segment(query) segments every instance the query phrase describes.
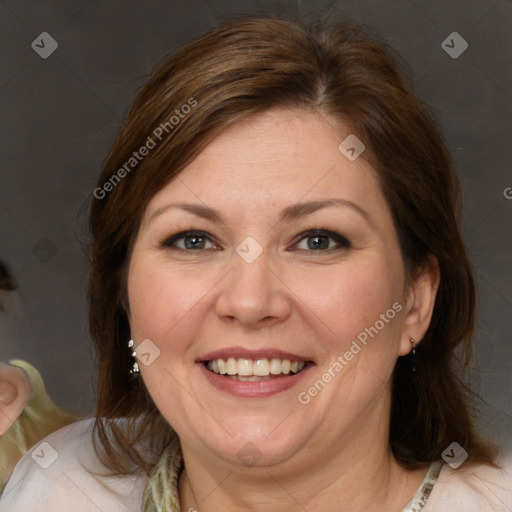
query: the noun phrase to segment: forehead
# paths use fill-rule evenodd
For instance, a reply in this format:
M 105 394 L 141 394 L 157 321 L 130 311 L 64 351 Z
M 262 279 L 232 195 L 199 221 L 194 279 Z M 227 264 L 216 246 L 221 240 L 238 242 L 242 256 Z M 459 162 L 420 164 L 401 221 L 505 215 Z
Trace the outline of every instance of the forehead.
M 227 207 L 238 202 L 245 204 L 246 210 L 253 206 L 289 205 L 302 200 L 312 200 L 330 197 L 342 197 L 349 200 L 373 204 L 374 209 L 387 208 L 381 193 L 376 172 L 363 154 L 354 161 L 348 160 L 339 149 L 339 144 L 351 134 L 350 127 L 330 117 L 311 110 L 287 109 L 275 109 L 243 120 L 226 130 L 209 144 L 176 178 L 154 196 L 147 210 L 148 215 L 168 200 L 177 198 Z

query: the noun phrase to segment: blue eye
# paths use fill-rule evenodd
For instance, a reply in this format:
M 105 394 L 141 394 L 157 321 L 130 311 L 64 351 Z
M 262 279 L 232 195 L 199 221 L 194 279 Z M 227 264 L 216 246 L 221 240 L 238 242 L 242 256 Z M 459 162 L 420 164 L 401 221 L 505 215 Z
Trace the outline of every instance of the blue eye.
M 204 232 L 188 231 L 179 233 L 168 238 L 162 243 L 162 246 L 168 248 L 175 248 L 183 250 L 193 250 L 214 249 L 218 248 Z
M 324 252 L 350 248 L 351 244 L 349 240 L 340 234 L 326 230 L 310 230 L 301 234 L 297 242 L 292 250 L 308 251 L 313 252 Z M 207 233 L 200 231 L 184 231 L 171 236 L 165 239 L 161 244 L 162 248 L 175 249 L 190 252 L 190 251 L 219 250 L 219 246 L 215 244 Z
M 350 248 L 351 244 L 349 240 L 340 234 L 325 230 L 311 230 L 301 234 L 298 245 L 296 245 L 296 249 L 309 251 L 322 252 L 344 248 Z

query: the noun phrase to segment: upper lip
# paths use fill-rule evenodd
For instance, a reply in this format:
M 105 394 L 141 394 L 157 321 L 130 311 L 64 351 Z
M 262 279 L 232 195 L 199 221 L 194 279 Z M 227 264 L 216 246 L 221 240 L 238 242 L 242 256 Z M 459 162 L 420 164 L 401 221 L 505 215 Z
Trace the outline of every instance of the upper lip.
M 198 358 L 195 362 L 205 362 L 218 359 L 239 358 L 252 360 L 277 358 L 282 360 L 286 360 L 302 362 L 308 362 L 312 360 L 310 358 L 272 348 L 264 349 L 252 350 L 241 347 L 231 347 L 210 352 Z

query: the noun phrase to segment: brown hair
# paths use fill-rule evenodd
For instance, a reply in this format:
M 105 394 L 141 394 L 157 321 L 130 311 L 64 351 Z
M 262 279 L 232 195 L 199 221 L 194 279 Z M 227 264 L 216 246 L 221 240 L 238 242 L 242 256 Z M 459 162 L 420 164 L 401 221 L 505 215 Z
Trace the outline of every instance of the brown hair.
M 12 291 L 17 289 L 17 285 L 16 281 L 7 268 L 4 263 L 0 261 L 0 299 L 3 292 L 8 291 Z M 0 311 L 4 310 L 3 309 L 3 305 L 1 299 L 0 301 Z
M 0 261 L 0 290 L 8 291 L 12 291 L 17 288 L 17 284 L 15 280 L 4 263 Z
M 493 450 L 474 433 L 474 396 L 461 378 L 469 364 L 475 317 L 475 284 L 459 228 L 461 197 L 458 181 L 449 152 L 434 122 L 404 79 L 393 51 L 355 26 L 340 24 L 322 26 L 270 17 L 247 18 L 222 25 L 165 58 L 136 97 L 103 168 L 91 207 L 92 265 L 89 288 L 90 328 L 96 349 L 99 374 L 96 433 L 100 442 L 95 445 L 108 467 L 123 473 L 129 461 L 149 472 L 154 461 L 134 448 L 138 442 L 148 443 L 156 454 L 170 441 L 173 432 L 152 401 L 141 379 L 129 374 L 132 362 L 127 345 L 131 333 L 127 317 L 127 272 L 131 250 L 145 208 L 152 196 L 171 180 L 222 131 L 246 117 L 278 106 L 311 109 L 349 123 L 352 129 L 366 145 L 394 219 L 408 278 L 416 276 L 436 256 L 442 277 L 429 330 L 417 348 L 414 374 L 409 357 L 399 357 L 394 374 L 389 442 L 395 457 L 404 466 L 417 467 L 439 459 L 443 450 L 456 440 L 469 454 L 466 464 L 481 462 L 492 463 Z M 156 144 L 143 159 L 134 159 L 134 153 L 151 139 Z M 117 418 L 125 418 L 121 432 Z

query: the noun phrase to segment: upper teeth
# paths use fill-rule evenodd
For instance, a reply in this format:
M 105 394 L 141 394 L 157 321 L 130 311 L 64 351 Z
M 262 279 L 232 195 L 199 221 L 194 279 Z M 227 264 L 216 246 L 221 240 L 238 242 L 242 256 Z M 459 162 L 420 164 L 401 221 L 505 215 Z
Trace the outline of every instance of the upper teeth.
M 207 368 L 217 374 L 228 375 L 251 376 L 268 376 L 269 374 L 276 375 L 282 374 L 297 373 L 304 368 L 305 363 L 296 361 L 282 360 L 277 358 L 267 359 L 268 358 L 254 360 L 239 358 L 228 358 L 227 360 L 223 359 L 212 360 L 208 361 Z

